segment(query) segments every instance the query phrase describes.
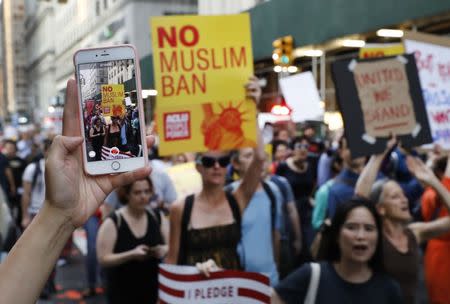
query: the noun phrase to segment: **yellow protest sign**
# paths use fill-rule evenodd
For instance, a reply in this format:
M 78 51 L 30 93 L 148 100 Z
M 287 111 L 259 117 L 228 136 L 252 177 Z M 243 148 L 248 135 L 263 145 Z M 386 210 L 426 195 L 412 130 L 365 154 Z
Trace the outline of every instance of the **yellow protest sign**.
M 170 178 L 171 179 L 178 197 L 185 197 L 191 194 L 195 193 L 199 193 L 202 189 L 202 181 L 200 175 L 196 169 L 195 162 L 189 162 L 187 163 L 181 164 L 173 166 L 167 169 L 167 173 Z
M 123 116 L 125 112 L 124 97 L 125 99 L 124 90 L 124 84 L 107 84 L 101 86 L 102 101 L 101 105 L 104 116 Z
M 391 43 L 389 44 L 366 44 L 366 46 L 360 49 L 359 56 L 360 59 L 373 58 L 391 56 L 399 55 L 405 53 L 405 51 L 404 47 L 402 43 Z
M 159 151 L 162 156 L 175 153 L 214 150 L 225 150 L 256 145 L 256 136 L 255 107 L 253 102 L 246 100 L 244 86 L 253 72 L 253 62 L 251 44 L 250 22 L 248 14 L 221 16 L 172 16 L 151 18 L 151 23 L 155 84 L 158 92 L 156 107 L 157 128 L 161 139 Z

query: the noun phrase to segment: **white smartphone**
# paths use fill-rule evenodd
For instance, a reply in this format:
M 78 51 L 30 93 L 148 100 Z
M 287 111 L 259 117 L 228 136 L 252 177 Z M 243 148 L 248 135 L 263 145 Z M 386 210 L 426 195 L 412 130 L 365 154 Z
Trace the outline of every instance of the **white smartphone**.
M 141 93 L 139 62 L 136 50 L 132 45 L 119 45 L 110 47 L 83 49 L 76 52 L 73 58 L 77 77 L 81 134 L 84 135 L 83 152 L 84 167 L 87 174 L 97 175 L 126 172 L 146 166 L 148 162 L 148 155 L 145 136 L 144 114 Z

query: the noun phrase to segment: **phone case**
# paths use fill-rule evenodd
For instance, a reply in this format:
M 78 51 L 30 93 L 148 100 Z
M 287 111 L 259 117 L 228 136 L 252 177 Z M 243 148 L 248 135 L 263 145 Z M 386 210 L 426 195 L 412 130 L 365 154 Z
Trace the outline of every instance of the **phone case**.
M 73 62 L 75 69 L 75 75 L 77 86 L 77 93 L 79 93 L 79 75 L 78 75 L 76 59 L 77 54 L 82 52 L 116 48 L 128 47 L 132 48 L 135 55 L 134 59 L 135 63 L 136 90 L 138 102 L 139 112 L 139 116 L 140 130 L 142 142 L 142 150 L 144 162 L 144 166 L 142 167 L 148 166 L 148 151 L 146 142 L 145 125 L 145 116 L 142 97 L 141 75 L 140 70 L 140 64 L 138 52 L 135 46 L 130 44 L 120 44 L 122 45 L 117 45 L 94 48 L 86 48 L 80 49 L 75 52 L 73 56 Z M 84 133 L 82 120 L 83 110 L 81 104 L 80 96 L 78 96 L 79 114 L 80 124 L 80 131 L 84 139 L 83 142 L 83 164 L 85 172 L 90 175 L 96 175 L 113 174 L 127 172 L 131 170 L 122 171 L 118 172 L 111 169 L 111 172 L 102 173 L 94 172 L 89 172 L 88 166 L 88 162 L 86 152 L 87 148 L 86 145 L 86 141 Z

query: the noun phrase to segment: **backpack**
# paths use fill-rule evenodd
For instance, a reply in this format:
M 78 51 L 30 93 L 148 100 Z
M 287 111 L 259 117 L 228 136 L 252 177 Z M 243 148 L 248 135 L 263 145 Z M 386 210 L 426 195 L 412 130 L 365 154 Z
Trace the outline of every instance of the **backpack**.
M 262 185 L 264 190 L 268 196 L 271 204 L 271 225 L 273 231 L 275 228 L 276 207 L 276 198 L 270 186 L 267 182 L 263 181 L 262 180 Z M 229 185 L 225 187 L 225 192 L 229 193 L 231 194 L 233 190 L 231 186 Z
M 36 185 L 38 177 L 42 174 L 42 171 L 40 167 L 40 160 L 43 158 L 38 158 L 33 161 L 33 162 L 35 165 L 35 169 L 33 175 L 31 185 L 33 190 Z M 38 185 L 41 186 L 43 185 Z
M 262 184 L 263 187 L 270 200 L 271 206 L 271 222 L 272 232 L 275 228 L 276 206 L 276 198 L 270 186 L 267 182 L 263 181 Z

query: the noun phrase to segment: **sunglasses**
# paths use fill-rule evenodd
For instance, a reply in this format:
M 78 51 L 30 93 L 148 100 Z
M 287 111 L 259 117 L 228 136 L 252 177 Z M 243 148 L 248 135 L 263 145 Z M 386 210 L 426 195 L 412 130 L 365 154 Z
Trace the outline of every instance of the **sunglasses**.
M 307 149 L 309 148 L 309 144 L 296 143 L 294 146 L 294 149 Z
M 218 163 L 220 167 L 225 168 L 229 165 L 230 161 L 230 157 L 228 156 L 224 156 L 216 158 L 214 157 L 206 156 L 202 156 L 199 161 L 202 166 L 206 168 L 212 168 L 216 163 L 217 162 Z

